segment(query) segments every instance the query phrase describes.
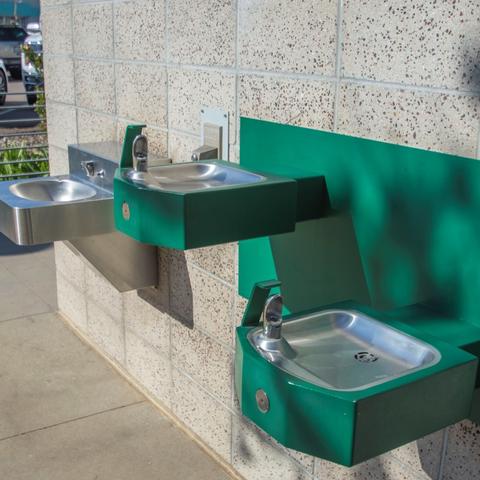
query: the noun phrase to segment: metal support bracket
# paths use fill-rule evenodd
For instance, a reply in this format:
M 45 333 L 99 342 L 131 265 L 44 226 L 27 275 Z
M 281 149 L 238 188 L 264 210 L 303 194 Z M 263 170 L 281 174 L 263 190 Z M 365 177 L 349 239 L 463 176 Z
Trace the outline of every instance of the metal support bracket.
M 206 107 L 202 107 L 201 112 L 201 145 L 206 145 L 218 148 L 218 158 L 222 160 L 228 160 L 229 156 L 229 113 L 220 109 Z

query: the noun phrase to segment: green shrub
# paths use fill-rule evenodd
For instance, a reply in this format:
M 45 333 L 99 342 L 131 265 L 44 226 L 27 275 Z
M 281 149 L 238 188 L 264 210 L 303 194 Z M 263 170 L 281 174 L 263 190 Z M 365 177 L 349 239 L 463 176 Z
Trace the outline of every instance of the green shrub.
M 48 148 L 40 148 L 30 149 L 20 148 L 18 149 L 0 152 L 0 175 L 8 175 L 8 177 L 3 179 L 6 180 L 12 179 L 17 175 L 30 173 L 34 174 L 38 172 L 48 172 L 49 167 L 48 160 L 43 160 L 48 157 Z M 4 162 L 12 162 L 22 160 L 30 160 L 30 159 L 34 161 L 14 164 L 1 165 Z

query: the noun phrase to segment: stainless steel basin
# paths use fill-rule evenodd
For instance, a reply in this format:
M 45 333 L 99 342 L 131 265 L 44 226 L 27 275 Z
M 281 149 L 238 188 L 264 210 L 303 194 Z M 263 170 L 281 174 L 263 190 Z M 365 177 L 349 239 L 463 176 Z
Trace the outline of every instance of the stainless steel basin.
M 424 342 L 356 311 L 342 310 L 329 310 L 295 318 L 284 323 L 282 329 L 282 335 L 291 349 L 269 349 L 262 339 L 262 328 L 255 329 L 249 335 L 249 341 L 265 359 L 290 374 L 314 384 L 327 388 L 344 391 L 361 390 L 414 372 L 434 365 L 440 360 L 441 356 L 437 349 Z
M 49 177 L 0 182 L 0 231 L 17 245 L 32 245 L 61 240 L 73 240 L 116 232 L 113 214 L 113 177 L 118 166 L 119 144 L 106 142 L 98 144 L 89 144 L 69 147 L 69 174 Z
M 242 170 L 238 168 L 226 166 L 212 162 L 195 162 L 193 163 L 188 163 L 154 167 L 149 168 L 147 172 L 129 171 L 125 174 L 128 179 L 141 186 L 148 188 L 168 191 L 185 192 L 221 187 L 256 183 L 261 181 L 265 178 L 260 175 Z
M 18 245 L 32 245 L 61 240 L 66 240 L 70 246 L 84 257 L 120 291 L 126 291 L 158 285 L 158 267 L 157 248 L 142 244 L 116 231 L 114 220 L 113 201 L 113 180 L 122 150 L 121 145 L 114 142 L 99 143 L 69 146 L 69 175 L 64 175 L 6 182 L 0 182 L 0 231 Z
M 16 243 L 20 245 L 31 245 L 60 240 L 70 240 L 87 236 L 103 234 L 114 231 L 113 208 L 113 194 L 109 191 L 94 183 L 72 175 L 63 175 L 56 177 L 49 177 L 0 183 L 0 231 Z
M 53 178 L 45 178 L 17 183 L 10 185 L 9 189 L 12 194 L 25 199 L 41 202 L 70 202 L 88 199 L 96 195 L 96 189 L 77 181 L 69 179 Z

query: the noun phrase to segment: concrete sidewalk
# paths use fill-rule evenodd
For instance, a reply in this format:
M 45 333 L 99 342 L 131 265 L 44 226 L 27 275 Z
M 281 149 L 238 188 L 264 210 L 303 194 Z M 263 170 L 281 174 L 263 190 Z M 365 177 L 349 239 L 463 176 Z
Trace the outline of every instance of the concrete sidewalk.
M 149 402 L 67 327 L 56 313 L 54 260 L 52 248 L 37 249 L 21 254 L 4 239 L 0 239 L 0 478 L 7 480 L 131 480 L 140 479 L 225 480 L 231 477 L 194 442 L 152 406 Z

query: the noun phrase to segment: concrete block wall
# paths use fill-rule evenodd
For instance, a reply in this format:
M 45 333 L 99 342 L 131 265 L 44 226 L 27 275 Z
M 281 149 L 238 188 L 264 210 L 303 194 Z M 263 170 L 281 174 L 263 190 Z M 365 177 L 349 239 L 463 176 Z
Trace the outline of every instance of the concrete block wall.
M 199 145 L 199 116 L 201 106 L 221 107 L 231 114 L 230 149 L 232 162 L 238 158 L 238 116 L 248 116 L 421 147 L 478 158 L 479 150 L 480 69 L 477 58 L 480 45 L 480 2 L 476 0 L 406 0 L 126 0 L 88 1 L 42 0 L 42 12 L 45 52 L 46 87 L 51 169 L 54 174 L 67 172 L 67 148 L 68 143 L 121 139 L 128 122 L 145 122 L 152 150 L 171 156 L 174 162 L 188 161 L 191 151 Z M 62 243 L 56 245 L 59 306 L 62 312 L 100 347 L 101 351 L 137 380 L 247 480 L 410 479 L 480 479 L 480 436 L 478 426 L 466 421 L 348 470 L 283 448 L 240 417 L 233 393 L 233 332 L 241 317 L 244 301 L 236 295 L 236 245 L 231 244 L 185 252 L 161 250 L 159 255 L 161 311 L 153 308 L 132 292 L 122 295 Z

